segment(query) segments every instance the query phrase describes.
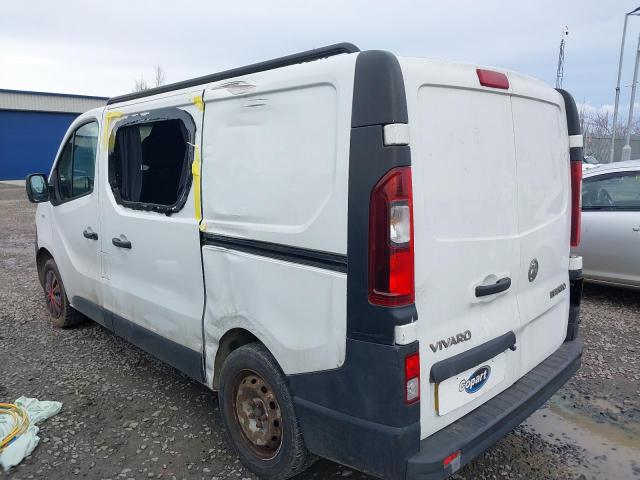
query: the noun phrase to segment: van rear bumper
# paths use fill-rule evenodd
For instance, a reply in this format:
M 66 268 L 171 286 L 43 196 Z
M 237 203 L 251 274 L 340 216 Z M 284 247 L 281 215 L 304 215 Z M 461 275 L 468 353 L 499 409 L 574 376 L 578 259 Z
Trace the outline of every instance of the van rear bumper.
M 447 427 L 437 432 L 420 442 L 420 451 L 408 459 L 406 480 L 423 480 L 444 479 L 455 472 L 451 464 L 444 469 L 443 460 L 456 451 L 461 451 L 460 462 L 455 462 L 455 470 L 468 463 L 487 449 L 521 423 L 547 400 L 577 371 L 580 365 L 583 346 L 580 339 L 564 342 L 559 349 L 506 390 Z

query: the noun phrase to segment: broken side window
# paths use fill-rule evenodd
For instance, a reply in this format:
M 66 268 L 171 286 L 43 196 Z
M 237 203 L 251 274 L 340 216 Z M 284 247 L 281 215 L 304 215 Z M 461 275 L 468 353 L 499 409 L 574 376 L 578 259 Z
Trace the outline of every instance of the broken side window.
M 128 208 L 157 211 L 169 214 L 180 210 L 184 204 L 191 181 L 192 142 L 193 128 L 189 129 L 182 118 L 167 118 L 166 114 L 154 120 L 134 121 L 120 125 L 115 130 L 115 140 L 109 156 L 109 180 L 117 202 Z

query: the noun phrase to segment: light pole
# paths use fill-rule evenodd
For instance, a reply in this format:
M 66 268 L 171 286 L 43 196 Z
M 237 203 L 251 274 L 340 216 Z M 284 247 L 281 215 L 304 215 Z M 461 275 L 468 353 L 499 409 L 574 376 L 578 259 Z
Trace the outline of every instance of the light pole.
M 636 54 L 634 72 L 631 93 L 626 136 L 626 141 L 622 151 L 622 161 L 630 160 L 631 154 L 631 148 L 630 144 L 631 130 L 633 118 L 633 114 L 635 99 L 638 70 L 640 59 L 640 34 L 638 37 L 638 44 Z
M 615 130 L 617 122 L 620 91 L 621 74 L 625 40 L 627 27 L 628 17 L 631 15 L 640 15 L 640 7 L 638 7 L 632 11 L 625 14 L 624 24 L 622 37 L 620 53 L 618 73 L 613 117 L 612 134 L 610 145 L 610 150 L 609 163 L 613 163 L 614 159 L 615 135 Z

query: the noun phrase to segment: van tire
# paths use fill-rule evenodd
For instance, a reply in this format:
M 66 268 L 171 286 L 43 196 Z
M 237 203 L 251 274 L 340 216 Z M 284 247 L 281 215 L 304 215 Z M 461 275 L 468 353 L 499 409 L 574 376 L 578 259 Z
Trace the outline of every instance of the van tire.
M 60 273 L 54 260 L 51 258 L 45 262 L 43 269 L 42 282 L 49 319 L 54 326 L 60 328 L 68 328 L 83 322 L 86 318 L 71 306 L 67 297 Z
M 317 459 L 307 450 L 285 377 L 275 359 L 263 345 L 257 342 L 244 345 L 231 352 L 224 362 L 220 374 L 219 400 L 221 416 L 231 443 L 246 468 L 265 480 L 284 480 L 296 475 L 307 469 Z M 242 408 L 243 413 L 236 413 L 237 407 L 245 406 L 253 394 L 250 390 L 244 398 L 248 398 L 243 404 L 239 403 L 245 389 L 252 389 L 251 382 L 256 384 L 255 379 L 263 392 L 276 400 L 275 409 L 273 403 L 268 401 L 270 408 L 263 404 L 259 392 L 255 398 L 256 405 L 251 414 L 258 415 L 265 412 L 259 406 L 264 406 L 270 415 L 277 416 L 281 421 L 275 420 L 265 414 L 260 417 L 262 426 L 266 416 L 268 430 L 274 424 L 281 425 L 279 444 L 270 458 L 270 452 L 255 451 L 260 449 L 275 448 L 275 445 L 263 447 L 252 444 L 240 425 L 241 419 L 246 410 Z

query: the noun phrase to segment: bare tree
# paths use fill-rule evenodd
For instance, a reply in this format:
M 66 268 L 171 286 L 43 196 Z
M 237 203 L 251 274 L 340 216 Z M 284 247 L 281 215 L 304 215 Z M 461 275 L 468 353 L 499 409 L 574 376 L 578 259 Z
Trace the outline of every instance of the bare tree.
M 139 92 L 147 90 L 153 87 L 157 87 L 161 86 L 165 84 L 165 76 L 163 68 L 159 65 L 154 66 L 154 78 L 153 85 L 150 87 L 143 75 L 141 75 L 139 80 L 135 80 L 134 92 Z
M 142 75 L 141 76 L 139 80 L 135 80 L 134 92 L 140 92 L 149 89 L 149 87 L 146 81 Z
M 161 66 L 160 65 L 156 65 L 154 71 L 155 77 L 154 82 L 154 86 L 157 87 L 161 86 L 165 84 L 165 77 L 164 72 Z
M 614 127 L 611 113 L 604 109 L 594 109 L 583 104 L 579 110 L 579 117 L 584 139 L 584 153 L 589 156 L 593 156 L 600 161 L 606 161 L 609 157 L 609 153 L 612 132 L 615 128 L 616 146 L 616 160 L 619 160 L 620 155 L 619 148 L 623 145 L 627 130 L 626 120 L 620 119 Z M 631 126 L 631 146 L 635 155 L 639 155 L 640 143 L 640 117 L 634 117 Z
M 584 135 L 590 134 L 596 137 L 610 137 L 613 129 L 612 118 L 609 112 L 602 110 L 596 110 L 588 111 L 582 106 L 579 111 L 579 116 L 583 134 Z M 625 121 L 619 120 L 615 128 L 615 132 L 616 138 L 623 138 L 626 134 L 627 126 Z M 632 120 L 631 129 L 632 136 L 640 134 L 640 118 L 636 117 Z

